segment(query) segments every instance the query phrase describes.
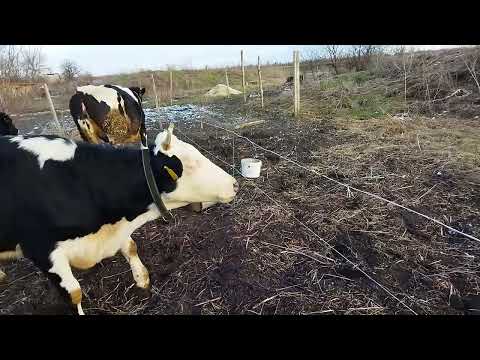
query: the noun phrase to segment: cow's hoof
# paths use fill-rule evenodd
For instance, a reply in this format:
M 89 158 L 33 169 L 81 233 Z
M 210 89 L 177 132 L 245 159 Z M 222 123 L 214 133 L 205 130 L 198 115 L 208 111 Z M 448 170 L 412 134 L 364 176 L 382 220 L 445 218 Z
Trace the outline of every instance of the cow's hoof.
M 137 287 L 136 290 L 136 294 L 142 299 L 147 299 L 151 298 L 152 294 L 152 292 L 150 288 L 141 288 Z
M 144 268 L 143 271 L 140 272 L 136 278 L 136 286 L 142 289 L 149 289 L 150 287 L 150 281 L 149 274 L 146 268 Z
M 77 305 L 77 309 L 78 315 L 82 316 L 85 315 L 85 314 L 81 305 L 81 303 L 78 303 Z
M 186 208 L 190 211 L 198 213 L 201 213 L 202 211 L 202 203 L 190 203 Z
M 82 297 L 82 292 L 80 288 L 79 288 L 77 289 L 76 289 L 71 292 L 70 293 L 71 300 L 74 305 L 77 305 L 81 303 Z

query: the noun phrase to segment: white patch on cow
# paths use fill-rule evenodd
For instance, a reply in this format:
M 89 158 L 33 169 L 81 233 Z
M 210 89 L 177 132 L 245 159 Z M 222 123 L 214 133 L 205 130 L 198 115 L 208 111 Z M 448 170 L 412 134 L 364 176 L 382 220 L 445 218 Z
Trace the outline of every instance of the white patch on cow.
M 138 103 L 138 99 L 137 98 L 129 88 L 127 88 L 117 85 L 113 85 L 124 91 Z
M 123 109 L 125 109 L 125 106 L 123 98 L 115 89 L 103 86 L 85 85 L 87 86 L 77 87 L 77 91 L 93 96 L 98 102 L 104 101 L 112 110 L 116 109 L 117 110 L 119 109 L 118 102 L 118 96 L 120 96 Z M 137 99 L 133 93 L 129 88 L 122 87 L 117 85 L 112 85 L 124 91 L 134 100 L 138 103 Z
M 93 96 L 96 100 L 100 102 L 104 102 L 112 109 L 118 109 L 118 102 L 117 98 L 119 94 L 115 89 L 109 88 L 103 86 L 85 85 L 87 86 L 77 87 L 77 91 Z
M 67 161 L 73 159 L 76 151 L 77 145 L 72 141 L 60 138 L 54 139 L 53 140 L 43 137 L 24 138 L 23 136 L 16 136 L 9 141 L 17 143 L 19 148 L 29 152 L 37 156 L 40 168 L 42 169 L 46 161 L 50 160 L 57 161 Z
M 78 281 L 74 276 L 66 254 L 61 248 L 57 248 L 50 254 L 49 258 L 52 263 L 52 267 L 48 271 L 51 273 L 56 274 L 61 278 L 60 286 L 64 288 L 72 297 L 72 301 L 76 304 L 81 302 L 81 289 L 80 285 Z
M 81 303 L 78 303 L 77 306 L 78 314 L 81 315 L 85 315 L 82 307 Z
M 89 234 L 85 236 L 58 242 L 56 249 L 61 250 L 69 260 L 69 264 L 75 268 L 82 269 L 89 269 L 104 259 L 115 255 L 130 239 L 132 233 L 147 222 L 158 218 L 160 213 L 152 203 L 146 212 L 140 215 L 132 221 L 128 221 L 124 218 L 114 224 L 105 224 L 95 233 Z
M 78 281 L 74 276 L 67 258 L 62 250 L 63 249 L 55 249 L 50 255 L 50 259 L 52 263 L 52 267 L 48 270 L 51 273 L 57 274 L 61 279 L 60 286 L 64 288 L 71 296 L 72 303 L 77 305 L 77 310 L 79 315 L 84 315 L 84 313 L 81 304 L 82 295 L 82 291 L 80 285 Z
M 215 203 L 230 203 L 236 195 L 237 185 L 235 178 L 213 163 L 199 152 L 196 148 L 191 145 L 180 140 L 170 133 L 171 141 L 169 145 L 165 147 L 168 136 L 168 132 L 172 130 L 166 130 L 156 136 L 154 154 L 161 152 L 169 156 L 176 155 L 182 163 L 183 167 L 183 173 L 177 182 L 177 188 L 171 192 L 162 194 L 162 199 L 168 209 L 184 206 L 191 203 L 197 202 L 208 203 L 212 205 Z
M 59 275 L 61 279 L 60 285 L 69 292 L 72 297 L 72 302 L 77 305 L 78 313 L 83 316 L 83 311 L 81 305 L 81 290 L 78 282 L 73 275 L 71 267 L 82 269 L 89 269 L 104 259 L 115 255 L 119 250 L 124 249 L 127 251 L 129 242 L 132 241 L 130 235 L 137 229 L 149 221 L 157 219 L 161 214 L 152 203 L 148 208 L 146 212 L 140 215 L 132 221 L 128 221 L 124 218 L 114 224 L 105 224 L 95 233 L 73 239 L 57 242 L 55 250 L 49 255 L 53 265 L 48 271 Z M 137 285 L 141 287 L 148 287 L 149 283 L 148 272 L 141 262 L 137 255 L 130 258 L 129 260 Z M 80 297 L 79 303 L 74 301 Z
M 57 274 L 61 279 L 60 285 L 68 291 L 69 293 L 75 290 L 80 288 L 80 284 L 75 278 L 72 272 L 70 265 L 66 256 L 62 249 L 55 249 L 50 255 L 50 259 L 52 263 L 52 267 L 48 270 L 51 273 Z
M 123 244 L 121 250 L 122 254 L 130 265 L 132 273 L 138 287 L 145 289 L 149 288 L 150 282 L 148 271 L 141 261 L 138 255 L 136 245 L 131 238 Z

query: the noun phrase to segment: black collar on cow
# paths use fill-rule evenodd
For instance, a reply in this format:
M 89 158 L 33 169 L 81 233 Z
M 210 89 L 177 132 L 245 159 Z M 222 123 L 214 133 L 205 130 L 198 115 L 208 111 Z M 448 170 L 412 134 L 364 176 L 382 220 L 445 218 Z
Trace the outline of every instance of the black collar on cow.
M 171 219 L 173 217 L 166 207 L 162 199 L 157 186 L 153 173 L 151 166 L 150 157 L 150 151 L 148 147 L 148 140 L 145 125 L 145 121 L 146 120 L 142 119 L 141 127 L 140 131 L 141 149 L 143 167 L 149 190 L 154 202 L 159 210 L 163 217 L 164 222 L 168 223 L 167 219 Z

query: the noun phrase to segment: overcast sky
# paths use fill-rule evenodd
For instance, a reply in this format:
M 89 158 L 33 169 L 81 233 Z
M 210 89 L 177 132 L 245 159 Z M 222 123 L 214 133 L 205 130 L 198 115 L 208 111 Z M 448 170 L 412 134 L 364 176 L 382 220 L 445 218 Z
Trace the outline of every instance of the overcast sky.
M 141 69 L 162 69 L 169 65 L 198 68 L 207 65 L 213 67 L 217 66 L 238 65 L 240 61 L 240 50 L 244 49 L 246 64 L 255 64 L 259 55 L 262 62 L 273 61 L 283 62 L 291 60 L 293 49 L 304 51 L 311 46 L 289 45 L 280 46 L 276 45 L 207 45 L 203 46 L 195 45 L 190 46 L 182 45 L 173 46 L 169 45 L 72 45 L 45 45 L 41 47 L 46 57 L 46 62 L 51 71 L 57 72 L 62 61 L 68 59 L 76 61 L 81 67 L 83 71 L 87 71 L 95 75 L 102 75 L 135 71 Z M 422 45 L 414 47 L 425 49 L 431 49 L 455 47 L 459 45 Z

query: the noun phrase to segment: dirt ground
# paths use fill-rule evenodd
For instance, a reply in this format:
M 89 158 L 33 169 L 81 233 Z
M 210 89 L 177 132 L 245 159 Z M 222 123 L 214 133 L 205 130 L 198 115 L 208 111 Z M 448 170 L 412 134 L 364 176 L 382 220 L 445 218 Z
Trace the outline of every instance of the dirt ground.
M 174 211 L 175 219 L 168 225 L 152 221 L 133 234 L 140 256 L 150 273 L 152 287 L 149 294 L 136 289 L 128 264 L 120 255 L 103 261 L 89 271 L 75 271 L 84 292 L 83 308 L 87 314 L 412 314 L 412 310 L 418 314 L 478 314 L 480 307 L 480 244 L 451 232 L 423 218 L 355 192 L 349 197 L 344 188 L 297 167 L 236 137 L 234 144 L 235 164 L 239 166 L 239 158 L 256 156 L 263 161 L 262 176 L 254 181 L 239 178 L 241 189 L 233 204 L 215 206 L 199 214 L 180 209 Z M 441 119 L 413 120 L 397 119 L 358 121 L 294 121 L 272 112 L 261 115 L 266 123 L 237 131 L 263 146 L 337 180 L 382 196 L 435 218 L 476 237 L 480 237 L 480 151 L 477 139 L 480 134 L 477 120 Z M 45 277 L 26 259 L 2 266 L 8 276 L 7 283 L 0 285 L 0 314 L 75 314 L 74 310 L 60 298 Z M 176 125 L 178 138 L 186 140 L 184 133 L 199 145 L 227 163 L 232 164 L 232 136 L 228 133 L 195 123 L 181 122 Z M 238 113 L 235 107 L 227 104 L 216 108 L 222 118 L 205 113 L 203 120 L 227 126 L 230 115 Z M 391 292 L 401 303 L 362 274 L 358 267 Z M 226 170 L 232 168 L 199 148 L 211 160 Z

